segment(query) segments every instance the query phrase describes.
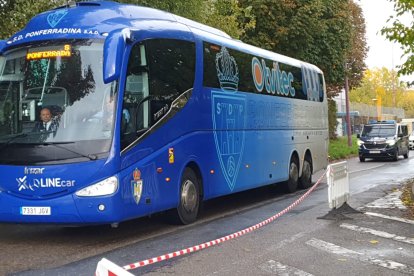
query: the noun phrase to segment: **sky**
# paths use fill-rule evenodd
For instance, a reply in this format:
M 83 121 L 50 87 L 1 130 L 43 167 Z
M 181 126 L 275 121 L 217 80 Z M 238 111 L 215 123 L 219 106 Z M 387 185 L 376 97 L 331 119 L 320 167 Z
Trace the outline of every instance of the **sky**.
M 385 37 L 381 35 L 380 30 L 387 25 L 387 20 L 390 15 L 394 14 L 394 10 L 393 3 L 388 0 L 359 0 L 355 2 L 361 6 L 365 19 L 367 44 L 369 48 L 368 55 L 365 61 L 367 65 L 368 69 L 386 67 L 390 69 L 394 68 L 398 65 L 400 65 L 404 62 L 405 58 L 401 58 L 403 52 L 398 44 L 388 41 Z M 414 81 L 414 75 L 410 76 L 401 76 L 399 80 L 408 81 Z

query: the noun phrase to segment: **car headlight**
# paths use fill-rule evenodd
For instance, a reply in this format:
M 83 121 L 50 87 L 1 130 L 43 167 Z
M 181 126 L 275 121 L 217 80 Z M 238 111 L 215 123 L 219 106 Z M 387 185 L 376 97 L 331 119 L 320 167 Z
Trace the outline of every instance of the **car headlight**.
M 118 186 L 118 178 L 114 176 L 108 178 L 90 186 L 84 188 L 74 193 L 78 196 L 82 197 L 101 196 L 113 194 L 117 190 Z
M 391 146 L 395 145 L 396 141 L 393 139 L 389 140 L 387 140 L 386 143 Z
M 357 145 L 360 146 L 364 144 L 364 141 L 360 140 L 357 140 Z

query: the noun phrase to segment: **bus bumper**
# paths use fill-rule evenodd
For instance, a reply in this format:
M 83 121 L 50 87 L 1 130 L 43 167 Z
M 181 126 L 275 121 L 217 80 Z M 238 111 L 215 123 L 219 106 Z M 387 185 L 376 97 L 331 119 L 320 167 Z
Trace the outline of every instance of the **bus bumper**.
M 81 224 L 98 224 L 115 223 L 120 221 L 122 217 L 122 210 L 119 198 L 114 195 L 102 197 L 78 197 L 72 194 L 51 199 L 24 199 L 4 192 L 0 192 L 0 222 L 17 223 L 37 223 L 60 224 L 76 225 Z M 24 214 L 23 208 L 30 212 Z M 35 212 L 41 209 L 41 214 Z

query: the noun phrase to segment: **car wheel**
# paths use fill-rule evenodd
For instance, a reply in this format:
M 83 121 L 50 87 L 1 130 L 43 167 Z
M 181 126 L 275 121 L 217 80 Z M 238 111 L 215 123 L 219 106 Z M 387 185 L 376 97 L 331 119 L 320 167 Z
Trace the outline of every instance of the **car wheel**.
M 405 155 L 404 153 L 404 159 L 407 159 L 409 156 L 409 151 L 408 149 Z
M 399 153 L 398 149 L 396 149 L 395 154 L 393 158 L 393 161 L 398 161 Z
M 361 156 L 359 156 L 360 163 L 361 162 L 365 162 L 365 158 Z

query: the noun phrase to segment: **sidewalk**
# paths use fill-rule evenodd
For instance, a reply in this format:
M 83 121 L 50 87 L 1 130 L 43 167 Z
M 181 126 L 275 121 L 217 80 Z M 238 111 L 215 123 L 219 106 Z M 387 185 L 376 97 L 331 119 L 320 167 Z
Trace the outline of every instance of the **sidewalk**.
M 329 163 L 332 164 L 341 162 L 346 161 L 347 161 L 348 169 L 349 173 L 357 173 L 371 170 L 377 168 L 385 166 L 389 163 L 378 163 L 374 162 L 370 163 L 368 162 L 360 163 L 356 156 L 351 158 L 343 160 L 336 160 Z M 410 183 L 407 182 L 407 180 L 399 183 L 402 185 L 406 183 L 411 184 L 411 186 L 407 187 L 411 194 L 411 200 L 414 201 L 414 180 L 414 175 L 410 178 L 413 179 Z M 414 207 L 411 207 L 411 215 L 414 219 Z M 405 186 L 400 186 L 404 189 Z M 390 164 L 394 164 L 392 161 Z

